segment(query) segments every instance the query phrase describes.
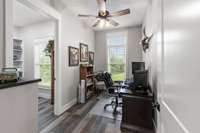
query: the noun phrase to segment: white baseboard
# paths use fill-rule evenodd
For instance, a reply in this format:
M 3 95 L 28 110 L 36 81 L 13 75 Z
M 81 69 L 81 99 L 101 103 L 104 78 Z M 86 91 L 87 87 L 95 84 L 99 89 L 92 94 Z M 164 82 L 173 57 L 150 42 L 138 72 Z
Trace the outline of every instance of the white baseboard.
M 75 98 L 63 106 L 61 107 L 61 111 L 62 113 L 61 114 L 70 108 L 77 103 L 77 98 Z

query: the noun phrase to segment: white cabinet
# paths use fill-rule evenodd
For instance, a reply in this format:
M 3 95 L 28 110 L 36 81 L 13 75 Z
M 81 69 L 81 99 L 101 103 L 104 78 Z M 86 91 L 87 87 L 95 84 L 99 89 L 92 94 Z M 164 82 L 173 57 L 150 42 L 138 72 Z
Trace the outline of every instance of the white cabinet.
M 13 39 L 13 67 L 17 68 L 21 75 L 19 76 L 23 77 L 24 65 L 24 50 L 22 40 L 17 39 Z

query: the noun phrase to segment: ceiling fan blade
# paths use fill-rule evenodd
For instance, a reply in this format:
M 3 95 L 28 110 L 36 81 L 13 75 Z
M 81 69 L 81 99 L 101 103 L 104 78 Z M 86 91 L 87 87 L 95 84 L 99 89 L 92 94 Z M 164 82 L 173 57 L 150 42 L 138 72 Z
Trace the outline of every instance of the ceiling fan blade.
M 94 15 L 83 15 L 79 14 L 78 17 L 98 17 Z
M 100 5 L 102 0 L 96 0 L 98 5 Z
M 110 13 L 109 17 L 114 17 L 126 15 L 131 13 L 130 9 L 126 9 L 124 10 L 119 11 L 111 13 Z
M 100 24 L 100 20 L 96 20 L 98 21 L 96 22 L 91 26 L 96 27 Z
M 99 8 L 101 12 L 106 12 L 106 0 L 97 0 L 97 4 L 99 5 Z
M 116 27 L 119 26 L 119 25 L 120 24 L 115 21 L 111 19 L 107 19 L 108 22 L 112 25 Z

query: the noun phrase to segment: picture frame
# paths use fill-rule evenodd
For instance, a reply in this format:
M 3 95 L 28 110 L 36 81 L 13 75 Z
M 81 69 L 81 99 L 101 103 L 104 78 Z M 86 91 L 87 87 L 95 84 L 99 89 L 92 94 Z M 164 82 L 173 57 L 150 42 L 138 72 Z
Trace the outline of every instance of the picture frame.
M 83 62 L 88 62 L 88 45 L 81 43 L 80 44 L 80 61 Z
M 94 65 L 94 52 L 91 52 L 90 50 L 89 55 L 89 63 L 90 65 Z
M 79 49 L 71 46 L 70 45 L 68 49 L 69 51 L 69 66 L 78 66 L 79 64 Z

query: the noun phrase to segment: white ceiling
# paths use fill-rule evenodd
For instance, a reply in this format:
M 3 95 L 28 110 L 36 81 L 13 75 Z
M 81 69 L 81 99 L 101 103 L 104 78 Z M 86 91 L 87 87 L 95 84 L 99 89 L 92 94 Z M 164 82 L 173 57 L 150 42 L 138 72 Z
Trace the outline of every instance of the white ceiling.
M 14 17 L 14 26 L 19 27 L 21 27 L 36 23 L 43 21 L 49 20 L 49 17 L 44 15 L 44 14 L 39 13 L 22 4 L 16 0 L 14 3 L 13 9 Z
M 143 19 L 145 15 L 149 0 L 107 0 L 107 9 L 111 12 L 112 12 L 128 8 L 132 9 L 131 10 L 131 14 L 129 15 L 118 17 L 113 18 L 113 20 L 117 21 L 120 25 L 116 28 L 132 26 L 136 26 L 142 24 Z M 22 27 L 28 25 L 39 22 L 49 20 L 48 16 L 46 16 L 35 11 L 25 6 L 16 0 L 14 4 L 14 26 L 18 27 Z M 97 15 L 98 13 L 99 8 L 97 4 L 96 0 L 56 0 L 56 2 L 62 1 L 66 4 L 69 9 L 73 11 L 76 15 L 81 14 L 90 14 Z M 92 27 L 96 19 L 94 18 L 89 18 L 83 19 L 85 18 L 80 18 L 83 22 Z M 94 30 L 103 30 L 99 28 L 98 28 L 94 28 Z
M 112 18 L 120 24 L 121 25 L 117 28 L 121 27 L 136 26 L 142 24 L 143 19 L 145 15 L 146 9 L 148 5 L 148 1 L 150 0 L 107 0 L 107 6 L 108 10 L 112 12 L 128 8 L 132 9 L 131 10 L 131 14 L 129 15 L 118 17 Z M 73 11 L 76 15 L 81 14 L 90 14 L 97 15 L 98 13 L 98 6 L 96 0 L 63 0 L 63 2 L 65 2 L 68 8 Z M 95 19 L 93 18 L 81 18 L 82 20 L 90 26 L 95 22 Z M 98 28 L 97 28 L 94 30 L 102 30 Z

